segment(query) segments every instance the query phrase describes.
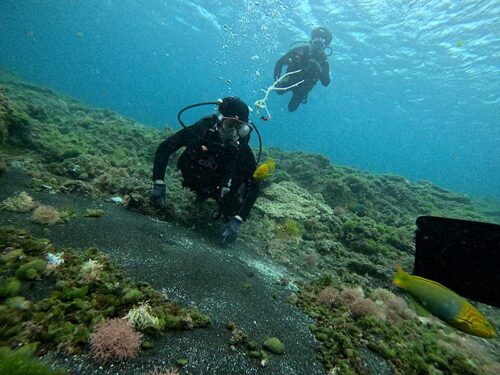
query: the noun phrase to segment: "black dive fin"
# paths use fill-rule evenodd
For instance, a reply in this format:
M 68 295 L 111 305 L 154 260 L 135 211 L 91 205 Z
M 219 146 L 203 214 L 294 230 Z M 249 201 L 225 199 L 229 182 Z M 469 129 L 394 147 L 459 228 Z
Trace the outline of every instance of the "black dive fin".
M 415 264 L 413 274 L 438 282 L 464 297 L 500 308 L 500 225 L 480 222 L 429 216 L 420 216 L 417 220 Z

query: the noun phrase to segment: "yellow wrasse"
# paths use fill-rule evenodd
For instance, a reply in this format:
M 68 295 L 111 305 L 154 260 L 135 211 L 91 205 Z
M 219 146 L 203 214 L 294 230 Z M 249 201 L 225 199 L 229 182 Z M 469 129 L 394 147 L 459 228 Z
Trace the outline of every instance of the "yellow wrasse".
M 252 176 L 256 179 L 261 180 L 266 178 L 275 170 L 276 166 L 276 162 L 272 159 L 268 159 L 257 168 Z
M 409 293 L 422 305 L 431 313 L 450 325 L 460 330 L 470 334 L 485 338 L 489 338 L 496 337 L 496 332 L 494 328 L 479 311 L 462 297 L 444 286 L 434 281 L 408 274 L 402 268 L 398 267 L 394 280 L 394 285 L 405 290 Z

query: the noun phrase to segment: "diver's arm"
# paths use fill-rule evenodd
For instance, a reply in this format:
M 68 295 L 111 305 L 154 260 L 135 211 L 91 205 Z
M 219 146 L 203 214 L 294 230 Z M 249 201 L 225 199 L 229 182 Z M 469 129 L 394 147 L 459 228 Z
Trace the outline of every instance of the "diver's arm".
M 152 181 L 160 180 L 164 180 L 166 169 L 170 156 L 174 153 L 179 149 L 187 144 L 187 139 L 186 139 L 189 135 L 188 129 L 182 129 L 161 143 L 157 148 L 154 160 Z
M 159 145 L 156 152 L 154 160 L 152 181 L 160 180 L 164 180 L 166 169 L 170 156 L 182 147 L 185 147 L 192 138 L 201 135 L 207 124 L 211 121 L 212 117 L 204 117 L 191 126 L 189 126 L 180 130 L 168 138 Z
M 330 77 L 330 73 L 329 64 L 327 60 L 324 60 L 321 65 L 322 69 L 320 73 L 319 78 L 323 86 L 328 86 L 331 80 Z
M 243 202 L 238 212 L 238 214 L 244 222 L 249 217 L 250 212 L 253 207 L 258 196 L 260 191 L 260 182 L 253 177 L 245 182 L 246 188 L 245 195 L 243 199 Z
M 281 76 L 281 72 L 284 65 L 288 65 L 289 61 L 289 59 L 291 56 L 291 51 L 290 51 L 284 55 L 280 58 L 278 60 L 275 65 L 274 72 L 274 78 L 276 82 Z
M 255 202 L 259 194 L 261 185 L 260 181 L 254 178 L 253 174 L 257 166 L 253 152 L 251 150 L 250 146 L 247 145 L 243 146 L 242 153 L 243 151 L 243 163 L 241 172 L 244 176 L 245 193 L 242 204 L 238 212 L 238 216 L 240 216 L 244 222 L 246 221 Z

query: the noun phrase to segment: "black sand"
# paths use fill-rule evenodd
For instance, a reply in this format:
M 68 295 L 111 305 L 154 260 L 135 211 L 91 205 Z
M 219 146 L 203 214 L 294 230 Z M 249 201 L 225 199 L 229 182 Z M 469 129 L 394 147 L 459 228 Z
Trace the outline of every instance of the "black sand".
M 308 328 L 312 321 L 294 307 L 286 303 L 286 298 L 294 291 L 276 283 L 285 273 L 266 259 L 257 258 L 241 241 L 231 248 L 220 247 L 217 242 L 220 229 L 214 224 L 213 235 L 155 220 L 110 203 L 105 203 L 80 196 L 34 192 L 27 188 L 28 178 L 22 172 L 12 169 L 0 176 L 0 200 L 24 189 L 37 201 L 62 209 L 71 207 L 80 214 L 67 223 L 46 227 L 31 223 L 28 214 L 18 214 L 0 210 L 0 225 L 12 225 L 30 230 L 34 235 L 50 239 L 58 248 L 71 247 L 78 249 L 94 246 L 107 253 L 135 280 L 148 282 L 158 290 L 164 290 L 170 298 L 184 306 L 194 306 L 212 318 L 212 327 L 191 331 L 169 332 L 155 343 L 155 348 L 149 351 L 142 351 L 140 357 L 126 362 L 100 366 L 89 359 L 88 355 L 65 357 L 53 353 L 48 356 L 58 364 L 73 368 L 79 374 L 142 374 L 158 365 L 162 368 L 173 366 L 178 358 L 187 358 L 189 364 L 181 369 L 181 374 L 320 374 L 327 372 L 317 358 L 316 343 Z M 227 321 L 233 321 L 249 335 L 250 339 L 261 343 L 269 336 L 279 337 L 287 348 L 284 356 L 270 355 L 269 364 L 263 368 L 258 360 L 249 357 L 246 349 L 231 350 L 229 345 L 230 332 L 224 327 Z M 102 208 L 106 214 L 100 218 L 85 218 L 80 215 L 86 208 Z

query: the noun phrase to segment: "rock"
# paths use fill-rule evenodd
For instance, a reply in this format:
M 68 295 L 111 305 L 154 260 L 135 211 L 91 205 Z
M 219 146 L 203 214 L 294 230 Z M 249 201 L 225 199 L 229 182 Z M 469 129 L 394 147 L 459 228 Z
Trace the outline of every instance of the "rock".
M 28 299 L 27 301 L 24 297 L 18 296 L 17 297 L 13 297 L 6 300 L 5 302 L 6 306 L 19 311 L 28 311 L 32 308 L 32 304 Z
M 19 279 L 24 280 L 33 280 L 42 274 L 45 269 L 47 262 L 42 259 L 35 259 L 23 265 L 16 271 L 16 275 Z
M 80 180 L 68 180 L 60 187 L 60 191 L 64 193 L 76 193 L 86 195 L 92 195 L 94 192 L 91 186 L 88 184 Z
M 123 298 L 124 302 L 130 304 L 130 303 L 134 303 L 140 300 L 143 296 L 141 292 L 137 289 L 133 289 L 129 291 L 128 291 Z
M 117 196 L 111 198 L 111 201 L 116 204 L 122 204 L 124 201 L 121 197 Z
M 83 215 L 85 217 L 98 218 L 103 216 L 104 215 L 104 211 L 100 209 L 86 209 Z
M 285 350 L 285 346 L 284 345 L 278 338 L 274 337 L 270 337 L 264 341 L 263 346 L 265 349 L 275 354 L 284 354 Z
M 11 277 L 0 284 L 0 297 L 9 297 L 14 296 L 20 291 L 21 287 L 21 283 L 17 278 L 13 277 Z

